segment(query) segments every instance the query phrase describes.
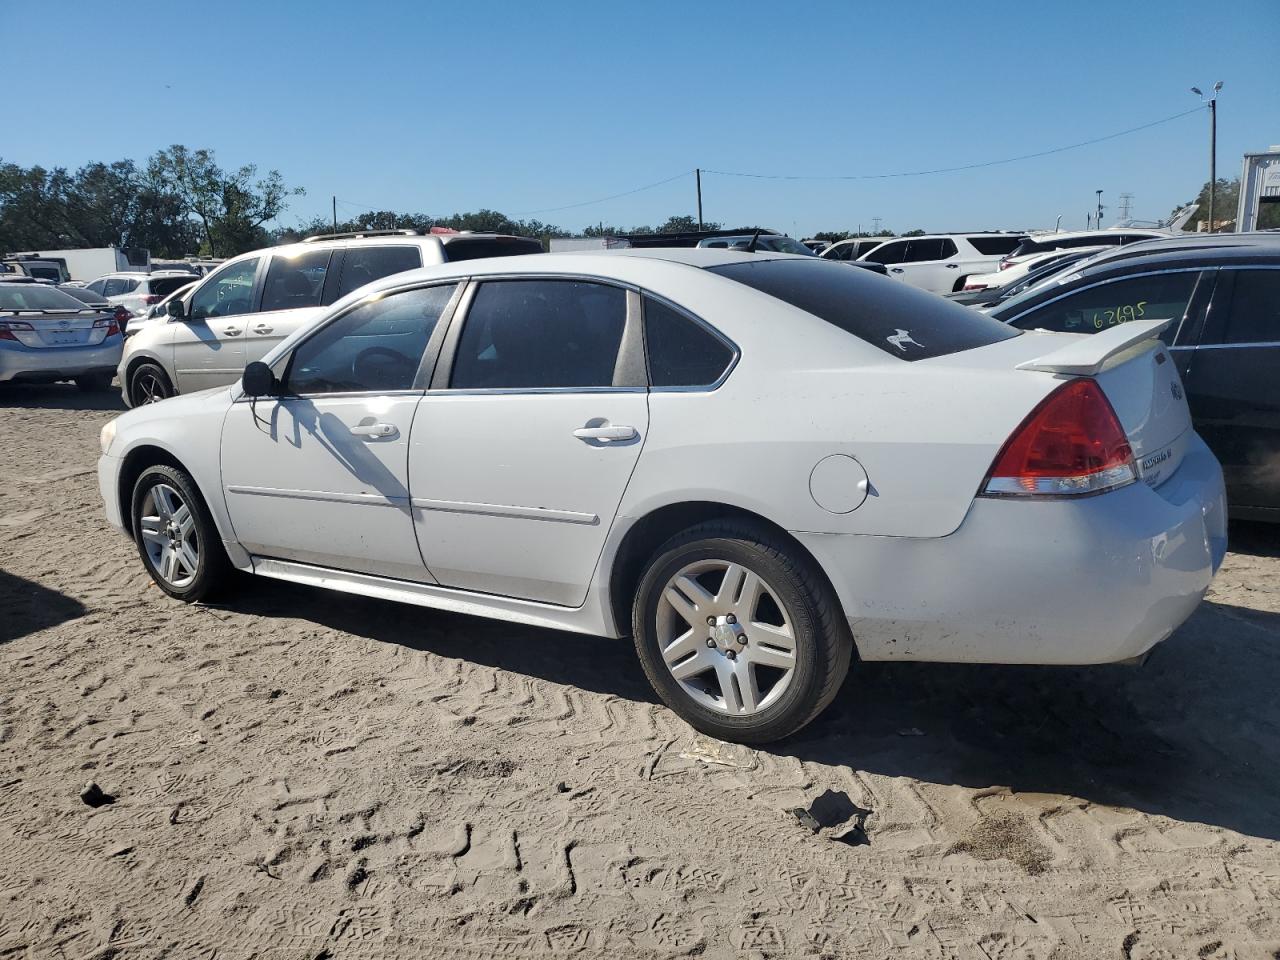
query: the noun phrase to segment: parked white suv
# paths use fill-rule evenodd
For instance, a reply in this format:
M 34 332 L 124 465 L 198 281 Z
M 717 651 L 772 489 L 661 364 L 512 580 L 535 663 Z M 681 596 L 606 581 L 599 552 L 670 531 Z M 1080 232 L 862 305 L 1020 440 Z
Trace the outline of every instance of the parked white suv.
M 225 262 L 186 294 L 167 303 L 169 313 L 129 338 L 118 372 L 126 405 L 135 406 L 236 381 L 246 364 L 261 359 L 283 339 L 312 320 L 347 293 L 383 277 L 419 267 L 453 261 L 542 252 L 538 239 L 478 233 L 422 234 L 410 229 L 314 236 L 296 244 L 250 252 Z
M 149 306 L 157 304 L 175 290 L 190 283 L 198 277 L 195 273 L 184 271 L 156 271 L 151 273 L 135 272 L 122 272 L 105 275 L 87 284 L 86 288 L 104 297 L 114 306 L 123 306 L 132 314 L 137 315 L 146 311 Z
M 962 290 L 969 275 L 993 272 L 1003 257 L 1009 254 L 1025 239 L 1025 235 L 1004 233 L 967 233 L 930 235 L 889 239 L 858 259 L 885 265 L 890 277 L 935 293 L 948 293 Z

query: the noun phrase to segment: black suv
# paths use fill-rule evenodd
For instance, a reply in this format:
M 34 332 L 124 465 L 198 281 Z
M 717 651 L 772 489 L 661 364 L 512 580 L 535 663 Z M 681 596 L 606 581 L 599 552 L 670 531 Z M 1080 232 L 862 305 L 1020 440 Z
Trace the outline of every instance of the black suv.
M 1154 241 L 1104 255 L 999 305 L 989 315 L 1023 329 L 1093 333 L 1133 319 L 1173 319 L 1163 335 L 1181 374 L 1196 429 L 1223 464 L 1232 516 L 1280 521 L 1280 235 L 1247 234 L 1218 239 Z

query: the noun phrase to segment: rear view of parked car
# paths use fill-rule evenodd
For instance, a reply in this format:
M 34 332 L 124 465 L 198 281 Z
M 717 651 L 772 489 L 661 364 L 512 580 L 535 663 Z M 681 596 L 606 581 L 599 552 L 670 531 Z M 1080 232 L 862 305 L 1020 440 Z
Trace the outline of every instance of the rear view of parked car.
M 174 290 L 197 279 L 194 273 L 182 271 L 166 271 L 151 273 L 128 272 L 106 275 L 95 280 L 87 285 L 87 289 L 100 294 L 113 304 L 123 306 L 133 315 L 141 314 L 149 307 L 158 303 Z
M 29 280 L 25 282 L 0 281 L 0 382 L 49 382 L 72 380 L 83 390 L 102 390 L 109 387 L 122 352 L 123 337 L 112 309 L 91 306 L 49 285 Z
M 118 371 L 127 405 L 134 406 L 235 381 L 247 363 L 261 359 L 281 341 L 350 292 L 381 278 L 430 264 L 541 252 L 537 239 L 491 234 L 420 234 L 409 229 L 317 236 L 296 244 L 251 252 L 225 262 L 186 293 L 167 301 L 167 316 L 150 322 L 129 340 Z

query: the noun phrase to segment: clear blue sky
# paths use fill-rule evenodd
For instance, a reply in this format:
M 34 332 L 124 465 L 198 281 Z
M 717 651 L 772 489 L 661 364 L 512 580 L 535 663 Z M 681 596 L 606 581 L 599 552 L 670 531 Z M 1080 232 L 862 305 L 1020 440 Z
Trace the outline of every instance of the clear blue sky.
M 693 176 L 603 203 L 552 211 L 702 168 L 774 174 L 857 175 L 946 167 L 1019 155 L 1102 136 L 1196 107 L 1189 86 L 1225 81 L 1219 108 L 1218 175 L 1238 176 L 1242 152 L 1280 143 L 1280 1 L 1224 2 L 774 2 L 436 2 L 40 3 L 38 39 L 23 43 L 19 25 L 37 9 L 26 0 L 0 0 L 8 92 L 40 91 L 30 110 L 7 111 L 0 158 L 52 167 L 146 155 L 173 142 L 213 149 L 224 167 L 253 162 L 307 189 L 281 220 L 328 213 L 333 193 L 348 216 L 368 207 L 443 214 L 486 207 L 578 228 L 600 220 L 628 226 L 695 212 Z M 874 216 L 894 230 L 1053 226 L 1080 228 L 1099 188 L 1114 215 L 1121 191 L 1134 193 L 1133 216 L 1157 219 L 1193 196 L 1207 178 L 1208 116 L 1198 113 L 1133 135 L 1047 157 L 972 171 L 884 180 L 805 182 L 704 176 L 704 214 L 709 221 L 757 222 L 795 233 L 869 227 Z

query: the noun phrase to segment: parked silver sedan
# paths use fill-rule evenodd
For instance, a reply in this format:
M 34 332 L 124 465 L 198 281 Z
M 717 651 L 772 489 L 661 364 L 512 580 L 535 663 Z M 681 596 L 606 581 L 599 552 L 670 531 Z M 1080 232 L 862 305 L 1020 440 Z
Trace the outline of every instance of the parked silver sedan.
M 23 278 L 0 281 L 0 381 L 51 382 L 71 379 L 83 390 L 103 390 L 109 387 L 122 353 L 123 338 L 112 308 L 95 308 L 53 287 Z

